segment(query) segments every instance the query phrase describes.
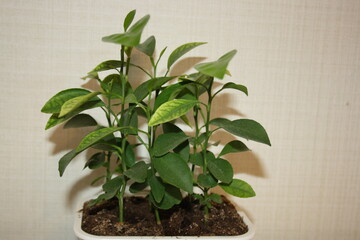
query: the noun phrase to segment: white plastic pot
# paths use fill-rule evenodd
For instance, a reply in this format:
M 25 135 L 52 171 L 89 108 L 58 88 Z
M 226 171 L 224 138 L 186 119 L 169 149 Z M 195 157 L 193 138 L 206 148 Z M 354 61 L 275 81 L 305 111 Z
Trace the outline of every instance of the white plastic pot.
M 74 231 L 76 236 L 81 240 L 124 240 L 126 239 L 131 240 L 146 239 L 167 240 L 173 240 L 177 239 L 186 240 L 191 240 L 195 239 L 204 240 L 244 240 L 250 240 L 254 238 L 255 232 L 255 227 L 249 219 L 244 212 L 238 211 L 239 215 L 242 217 L 245 223 L 248 227 L 248 232 L 242 235 L 234 236 L 203 236 L 199 237 L 195 236 L 98 236 L 87 233 L 83 231 L 81 227 L 82 215 L 82 211 L 76 212 L 74 227 Z M 80 210 L 82 207 L 82 203 L 79 208 Z

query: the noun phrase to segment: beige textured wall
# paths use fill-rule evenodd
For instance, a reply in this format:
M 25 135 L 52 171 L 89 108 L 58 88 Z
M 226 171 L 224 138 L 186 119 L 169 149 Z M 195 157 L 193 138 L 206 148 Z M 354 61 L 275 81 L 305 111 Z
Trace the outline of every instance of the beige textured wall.
M 43 130 L 47 117 L 39 112 L 43 103 L 55 93 L 62 89 L 81 86 L 82 82 L 79 78 L 100 61 L 117 57 L 116 45 L 101 43 L 101 37 L 118 31 L 125 12 L 137 8 L 139 17 L 148 13 L 152 16 L 144 35 L 154 34 L 158 41 L 158 50 L 166 45 L 171 49 L 187 41 L 209 41 L 208 45 L 193 52 L 192 56 L 208 56 L 211 61 L 232 48 L 239 51 L 229 68 L 233 76 L 232 80 L 247 85 L 250 93 L 249 97 L 234 94 L 223 96 L 216 107 L 219 111 L 223 104 L 234 104 L 234 110 L 226 113 L 233 118 L 239 113 L 262 123 L 267 129 L 273 144 L 271 148 L 254 143 L 247 144 L 253 149 L 251 153 L 230 156 L 240 177 L 252 184 L 257 193 L 257 198 L 236 201 L 246 211 L 257 226 L 257 240 L 293 239 L 360 239 L 360 211 L 359 207 L 360 189 L 360 131 L 358 121 L 360 117 L 360 1 L 356 0 L 290 0 L 262 1 L 258 0 L 196 1 L 187 0 L 177 1 L 142 1 L 0 0 L 0 135 L 0 190 L 0 239 L 62 239 L 75 239 L 72 230 L 73 212 L 76 208 L 76 202 L 90 192 L 85 189 L 90 179 L 86 171 L 81 172 L 84 159 L 78 159 L 70 165 L 62 179 L 58 177 L 56 160 L 79 141 L 78 131 L 54 129 L 47 132 Z

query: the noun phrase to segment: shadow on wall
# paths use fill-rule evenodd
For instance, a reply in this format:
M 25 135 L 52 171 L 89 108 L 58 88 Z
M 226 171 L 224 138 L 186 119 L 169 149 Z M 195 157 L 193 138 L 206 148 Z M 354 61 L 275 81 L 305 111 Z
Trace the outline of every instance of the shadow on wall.
M 67 129 L 63 130 L 62 125 L 56 127 L 49 139 L 54 144 L 53 155 L 65 151 L 69 151 L 77 147 L 82 138 L 95 128 L 91 127 L 78 129 Z M 258 177 L 267 177 L 259 158 L 252 151 L 246 152 L 226 155 L 224 158 L 230 161 L 234 169 L 234 173 L 244 173 Z M 246 116 L 238 110 L 241 104 L 237 104 L 235 109 L 230 103 L 230 96 L 234 93 L 239 94 L 230 90 L 217 96 L 213 105 L 213 111 L 212 118 L 228 116 L 235 116 L 235 118 L 244 117 Z M 84 190 L 89 188 L 91 182 L 105 173 L 103 169 L 98 169 L 92 171 L 87 175 L 75 182 L 70 189 L 67 196 L 67 207 L 71 208 L 76 200 L 79 193 Z M 205 58 L 197 57 L 190 57 L 182 60 L 175 64 L 171 72 L 171 76 L 177 75 L 178 76 L 187 73 L 193 65 L 203 60 Z M 215 141 L 221 141 L 221 147 L 225 144 L 235 139 L 224 131 L 219 130 L 214 135 L 212 139 Z M 143 82 L 147 77 L 144 73 L 137 69 L 133 70 L 130 70 L 130 74 L 134 80 L 133 86 L 136 86 Z M 150 63 L 138 52 L 134 52 L 133 63 L 144 66 L 150 69 Z M 92 80 L 83 84 L 82 87 L 95 91 L 99 88 L 96 80 Z M 89 149 L 86 153 L 85 159 L 89 159 L 94 153 L 98 152 L 98 150 Z M 215 189 L 215 191 L 221 194 L 225 193 L 220 189 Z M 218 82 L 214 82 L 214 86 L 219 87 L 222 85 Z M 96 186 L 100 188 L 101 183 L 99 182 Z M 243 141 L 246 145 L 247 141 Z M 160 65 L 165 65 L 165 63 Z

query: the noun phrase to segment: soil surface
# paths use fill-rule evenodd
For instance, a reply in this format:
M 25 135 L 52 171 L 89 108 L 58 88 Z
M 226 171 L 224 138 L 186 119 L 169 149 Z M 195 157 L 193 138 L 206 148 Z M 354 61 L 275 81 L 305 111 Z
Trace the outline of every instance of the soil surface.
M 186 197 L 181 204 L 176 206 L 169 210 L 160 210 L 161 225 L 156 224 L 155 218 L 147 199 L 140 197 L 129 197 L 125 199 L 125 223 L 118 223 L 118 208 L 116 199 L 105 201 L 94 206 L 89 206 L 85 202 L 83 211 L 82 228 L 84 231 L 94 235 L 111 236 L 223 236 L 240 235 L 246 233 L 249 229 L 238 214 L 236 209 L 224 196 L 221 204 L 214 203 L 214 206 L 210 210 L 209 218 L 206 225 L 204 221 L 203 210 L 197 200 L 193 201 Z

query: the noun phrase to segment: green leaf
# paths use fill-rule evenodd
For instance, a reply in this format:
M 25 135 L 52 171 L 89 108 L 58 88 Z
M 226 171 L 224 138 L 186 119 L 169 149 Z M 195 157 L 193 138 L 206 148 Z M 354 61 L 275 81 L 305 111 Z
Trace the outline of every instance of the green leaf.
M 209 170 L 214 177 L 220 181 L 225 183 L 229 183 L 232 181 L 233 175 L 233 169 L 230 163 L 227 161 L 223 159 L 219 158 L 216 158 L 209 161 L 208 162 L 208 166 Z
M 142 52 L 146 54 L 147 56 L 151 57 L 153 54 L 155 49 L 156 41 L 154 36 L 151 36 L 141 44 L 135 48 Z
M 169 153 L 159 158 L 154 158 L 153 161 L 154 166 L 157 171 L 162 179 L 168 183 L 181 189 L 182 189 L 191 194 L 193 191 L 193 187 L 192 174 L 188 166 L 182 158 L 177 154 L 173 153 Z
M 157 125 L 163 123 L 168 122 L 177 118 L 185 114 L 195 106 L 195 105 L 199 102 L 194 100 L 180 99 L 175 99 L 161 105 L 155 112 L 151 118 L 148 125 L 151 126 Z
M 96 169 L 102 166 L 105 162 L 105 153 L 103 152 L 98 152 L 91 156 L 89 160 L 86 163 L 84 167 L 84 170 L 87 167 L 89 167 L 89 169 Z
M 236 50 L 232 50 L 219 58 L 217 61 L 205 63 L 202 63 L 195 65 L 195 69 L 204 74 L 215 77 L 219 79 L 223 79 L 227 69 L 227 67 L 231 59 L 233 58 L 237 51 Z
M 46 130 L 64 122 L 65 121 L 75 116 L 81 112 L 89 109 L 99 107 L 104 106 L 104 103 L 99 99 L 95 101 L 90 101 L 84 104 L 80 107 L 74 111 L 62 117 L 59 117 L 59 113 L 55 113 L 51 115 L 47 123 L 45 128 Z
M 133 151 L 133 146 L 131 144 L 127 143 L 125 149 L 125 158 L 124 160 L 126 164 L 126 166 L 131 167 L 135 164 L 136 159 L 134 149 Z
M 103 41 L 112 43 L 119 44 L 130 47 L 137 46 L 140 42 L 141 36 L 144 28 L 148 21 L 150 17 L 149 15 L 146 15 L 134 24 L 127 32 L 120 34 L 115 34 L 108 36 L 102 38 Z
M 148 185 L 146 181 L 141 183 L 135 182 L 134 183 L 130 185 L 129 190 L 129 192 L 134 194 L 139 192 L 145 189 Z
M 104 177 L 106 176 L 100 176 L 96 178 L 89 184 L 92 186 L 94 185 L 99 181 L 106 178 Z
M 149 166 L 143 161 L 142 161 L 135 163 L 132 167 L 124 172 L 125 173 L 123 174 L 136 182 L 142 183 L 140 182 L 145 182 L 147 175 L 147 170 Z
M 76 128 L 93 126 L 97 126 L 97 123 L 95 119 L 89 115 L 87 114 L 79 114 L 69 120 L 64 126 L 65 130 L 67 128 Z
M 106 91 L 106 95 L 112 98 L 117 98 L 122 100 L 123 102 L 127 94 L 132 94 L 132 90 L 130 84 L 126 81 L 126 77 L 122 75 L 116 74 L 111 74 L 106 77 L 101 83 L 102 88 Z M 122 89 L 124 85 L 125 89 Z
M 237 140 L 235 140 L 226 144 L 222 150 L 219 155 L 219 157 L 224 155 L 227 154 L 231 153 L 240 152 L 249 151 L 249 150 L 246 145 L 242 142 Z
M 102 71 L 110 70 L 114 69 L 119 68 L 123 65 L 125 65 L 126 64 L 121 61 L 117 60 L 107 60 L 97 65 L 93 70 L 88 73 L 91 74 Z
M 201 174 L 199 175 L 197 180 L 200 185 L 206 188 L 212 188 L 217 186 L 217 180 L 210 174 Z
M 169 77 L 162 77 L 150 79 L 148 82 L 147 88 L 148 92 L 152 92 L 151 91 L 160 89 L 164 84 L 177 77 L 175 76 L 171 76 Z
M 153 152 L 154 156 L 160 156 L 165 154 L 172 150 L 179 145 L 185 141 L 190 137 L 188 136 L 187 136 L 183 133 L 180 132 L 176 133 L 165 133 L 158 136 L 155 141 L 153 147 Z
M 220 195 L 213 193 L 209 195 L 209 199 L 212 201 L 216 203 L 220 203 L 218 204 L 222 203 L 222 197 Z
M 66 154 L 59 160 L 58 167 L 59 172 L 60 176 L 62 176 L 66 168 L 71 161 L 73 159 L 78 155 L 78 151 L 77 153 L 74 149 Z
M 134 130 L 138 128 L 138 114 L 136 110 L 135 106 L 130 106 L 129 108 L 125 110 L 123 117 L 123 118 L 120 119 L 120 126 L 127 127 L 131 127 L 134 129 L 124 129 L 122 132 L 125 134 L 135 135 L 137 134 L 137 130 Z
M 99 92 L 94 92 L 81 96 L 76 97 L 68 100 L 62 105 L 59 117 L 62 117 L 74 111 L 85 103 L 87 102 L 97 95 L 101 93 Z
M 189 162 L 198 166 L 202 167 L 204 166 L 204 162 L 203 157 L 201 152 L 198 152 L 194 154 L 190 154 L 189 161 Z
M 124 129 L 123 127 L 112 127 L 110 128 L 102 128 L 94 131 L 90 133 L 82 139 L 82 140 L 76 149 L 76 152 L 80 152 L 90 147 L 99 141 L 111 134 L 117 131 Z
M 174 152 L 177 153 L 187 162 L 189 161 L 190 148 L 188 139 L 173 149 Z M 167 123 L 165 123 L 162 125 L 164 134 L 165 133 L 177 133 L 182 134 L 185 136 L 187 135 L 178 127 L 176 125 L 169 122 Z
M 220 187 L 227 193 L 237 197 L 244 198 L 252 197 L 256 196 L 256 194 L 250 185 L 244 181 L 237 179 L 233 179 L 233 181 L 229 184 L 219 183 Z
M 168 59 L 167 68 L 170 69 L 170 68 L 178 59 L 191 50 L 196 47 L 202 45 L 206 43 L 207 42 L 193 42 L 185 44 L 184 44 L 175 49 L 170 55 Z
M 135 16 L 136 12 L 136 10 L 131 10 L 133 11 L 130 11 L 127 15 L 124 20 L 123 27 L 124 27 L 124 31 L 127 31 L 128 28 L 132 22 Z
M 246 94 L 247 95 L 248 95 L 248 91 L 246 86 L 238 84 L 231 82 L 227 82 L 229 83 L 224 84 L 220 91 L 224 90 L 225 89 L 233 89 L 238 90 Z
M 163 198 L 165 194 L 165 187 L 164 185 L 159 178 L 153 175 L 149 177 L 148 182 L 151 188 L 151 193 L 154 198 L 154 200 L 158 203 L 160 203 Z
M 165 188 L 165 192 L 164 196 L 160 202 L 159 203 L 155 201 L 153 194 L 152 192 L 150 195 L 150 199 L 151 201 L 157 208 L 165 210 L 172 208 L 174 205 L 179 204 L 182 200 L 182 196 L 180 190 L 177 188 L 168 184 L 164 184 Z
M 154 110 L 155 110 L 164 103 L 174 99 L 179 92 L 180 94 L 181 90 L 185 87 L 181 84 L 177 83 L 178 84 L 173 84 L 169 86 L 168 86 L 164 89 L 161 92 L 157 97 L 155 100 L 154 106 Z
M 175 78 L 174 76 L 170 77 L 164 77 L 154 78 L 150 79 L 145 82 L 141 84 L 135 89 L 134 93 L 138 101 L 139 102 L 140 102 L 152 91 L 160 89 L 162 85 Z
M 198 152 L 194 154 L 190 154 L 190 158 L 189 161 L 194 164 L 198 166 L 203 167 L 204 165 L 204 161 L 203 152 Z M 207 150 L 206 155 L 207 162 L 212 160 L 215 159 L 215 155 L 212 152 L 208 151 Z
M 229 132 L 237 136 L 245 138 L 245 139 L 254 141 L 262 143 L 271 146 L 271 144 L 268 136 L 265 129 L 257 122 L 253 120 L 247 119 L 241 119 L 232 121 L 222 118 L 217 118 L 210 121 L 210 124 L 220 127 Z
M 89 72 L 87 75 L 81 78 L 83 80 L 85 80 L 89 78 L 90 79 L 94 79 L 99 80 L 99 77 L 97 72 Z
M 58 93 L 48 100 L 43 107 L 42 106 L 41 112 L 46 113 L 59 113 L 61 110 L 61 106 L 67 101 L 75 97 L 87 95 L 87 94 L 91 93 L 91 92 L 85 89 L 74 88 L 70 89 L 64 90 Z
M 105 199 L 107 200 L 110 199 L 115 196 L 118 191 L 119 191 L 123 184 L 123 181 L 121 177 L 119 176 L 116 177 L 106 182 L 102 187 L 105 193 L 104 198 Z

